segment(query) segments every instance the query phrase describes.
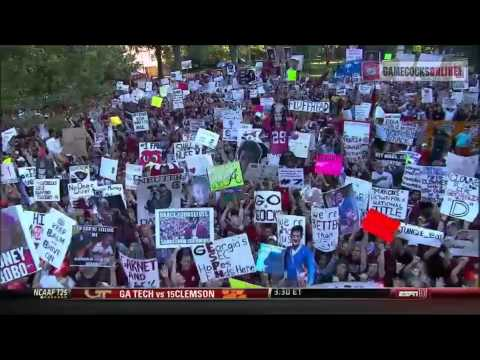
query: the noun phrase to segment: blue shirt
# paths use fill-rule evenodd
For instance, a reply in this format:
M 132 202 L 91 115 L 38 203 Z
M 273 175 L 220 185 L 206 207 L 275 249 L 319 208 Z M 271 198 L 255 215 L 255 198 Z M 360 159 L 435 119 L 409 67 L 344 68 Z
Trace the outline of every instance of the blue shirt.
M 297 274 L 300 272 L 304 272 L 304 267 L 308 268 L 307 269 L 308 275 L 307 285 L 313 285 L 316 271 L 313 253 L 304 245 L 299 245 L 300 249 L 292 256 L 292 246 L 288 247 L 285 256 L 285 270 L 287 273 L 287 279 L 291 281 L 298 281 Z

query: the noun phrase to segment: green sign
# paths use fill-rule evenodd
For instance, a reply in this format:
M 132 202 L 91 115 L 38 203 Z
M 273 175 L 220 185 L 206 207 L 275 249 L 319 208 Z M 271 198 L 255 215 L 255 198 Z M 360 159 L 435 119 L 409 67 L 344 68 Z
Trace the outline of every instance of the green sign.
M 287 77 L 288 81 L 296 81 L 297 79 L 297 71 L 291 68 L 290 67 L 287 71 Z
M 212 191 L 217 191 L 225 189 L 234 187 L 243 186 L 244 184 L 241 167 L 239 161 L 235 161 L 223 165 L 211 167 L 208 168 L 207 171 L 210 183 L 210 187 Z
M 392 60 L 392 53 L 385 53 L 384 56 L 384 60 Z
M 163 98 L 157 96 L 153 96 L 151 100 L 151 106 L 152 106 L 160 108 L 162 104 Z

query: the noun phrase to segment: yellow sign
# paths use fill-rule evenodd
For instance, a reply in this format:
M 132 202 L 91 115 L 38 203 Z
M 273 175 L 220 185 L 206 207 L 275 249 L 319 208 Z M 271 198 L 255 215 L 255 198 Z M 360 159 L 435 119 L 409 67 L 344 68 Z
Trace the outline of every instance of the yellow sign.
M 229 283 L 231 288 L 238 289 L 243 289 L 258 288 L 262 288 L 262 286 L 255 285 L 250 283 L 232 278 L 229 278 Z
M 3 160 L 3 164 L 7 164 L 5 165 L 11 164 L 13 163 L 13 159 L 10 157 L 8 157 Z
M 117 126 L 122 125 L 122 121 L 119 116 L 114 116 L 110 118 L 111 122 L 112 127 L 113 126 Z
M 235 161 L 223 165 L 211 167 L 207 168 L 207 171 L 210 183 L 210 187 L 212 191 L 216 191 L 234 187 L 243 186 L 244 184 L 241 167 L 239 161 Z
M 151 100 L 151 106 L 153 106 L 159 108 L 162 106 L 163 98 L 158 96 L 153 96 Z
M 297 79 L 297 71 L 291 68 L 287 70 L 287 77 L 288 81 L 296 81 Z

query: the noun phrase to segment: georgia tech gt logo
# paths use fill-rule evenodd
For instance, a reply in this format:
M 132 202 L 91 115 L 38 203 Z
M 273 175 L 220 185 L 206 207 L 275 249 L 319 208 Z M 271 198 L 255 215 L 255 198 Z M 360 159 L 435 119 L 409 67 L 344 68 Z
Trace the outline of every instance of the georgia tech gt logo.
M 106 296 L 112 293 L 112 291 L 110 290 L 92 290 L 88 289 L 90 290 L 84 290 L 85 297 L 92 299 L 97 299 L 102 298 L 100 299 L 105 299 L 108 297 Z

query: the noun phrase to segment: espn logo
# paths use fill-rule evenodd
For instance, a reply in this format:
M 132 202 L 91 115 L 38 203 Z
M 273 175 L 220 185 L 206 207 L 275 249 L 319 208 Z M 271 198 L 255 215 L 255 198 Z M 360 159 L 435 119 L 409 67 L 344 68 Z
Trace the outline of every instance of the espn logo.
M 396 292 L 395 297 L 397 298 L 401 298 L 422 299 L 426 299 L 428 296 L 428 290 L 423 288 L 419 289 L 414 289 L 402 290 L 398 289 Z

